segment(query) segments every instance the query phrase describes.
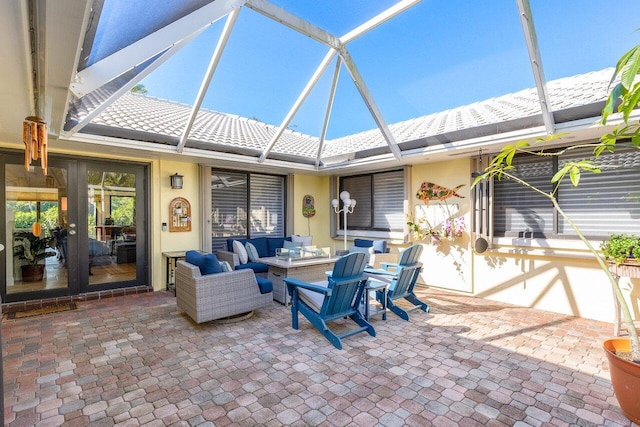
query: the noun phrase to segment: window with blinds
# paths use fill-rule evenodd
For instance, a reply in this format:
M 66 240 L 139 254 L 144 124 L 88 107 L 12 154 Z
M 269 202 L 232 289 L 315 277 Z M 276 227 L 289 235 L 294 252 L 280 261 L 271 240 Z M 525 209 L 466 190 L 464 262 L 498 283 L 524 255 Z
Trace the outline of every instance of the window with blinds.
M 514 157 L 515 174 L 545 192 L 553 191 L 552 177 L 565 162 L 591 158 L 601 170 L 601 173 L 582 172 L 579 185 L 575 188 L 567 177 L 557 188 L 557 198 L 560 206 L 588 238 L 607 238 L 610 233 L 640 233 L 640 150 L 624 144 L 618 146 L 615 153 L 603 153 L 596 161 L 592 155 L 592 149 L 588 148 L 570 151 L 558 156 L 541 157 L 533 155 Z M 507 179 L 494 181 L 494 232 L 496 236 L 551 237 L 576 237 L 575 232 L 555 210 L 548 198 Z
M 285 187 L 285 176 L 253 174 L 233 171 L 211 170 L 211 188 L 212 250 L 226 249 L 226 239 L 231 238 L 246 238 L 262 236 L 279 237 L 284 237 Z
M 349 229 L 355 229 L 389 231 L 402 231 L 405 223 L 404 202 L 404 172 L 400 170 L 341 178 L 341 191 L 347 190 L 357 203 L 352 214 L 347 219 Z M 340 228 L 344 228 L 342 215 L 340 217 Z

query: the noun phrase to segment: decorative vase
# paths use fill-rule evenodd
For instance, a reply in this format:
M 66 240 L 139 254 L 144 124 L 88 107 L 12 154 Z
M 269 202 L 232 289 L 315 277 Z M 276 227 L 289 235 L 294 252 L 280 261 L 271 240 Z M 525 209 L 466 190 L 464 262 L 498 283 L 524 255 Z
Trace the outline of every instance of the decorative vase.
M 44 270 L 45 266 L 42 264 L 38 264 L 34 265 L 21 265 L 22 277 L 22 282 L 37 282 L 42 280 L 44 275 Z
M 631 350 L 631 343 L 629 339 L 623 338 L 615 338 L 604 341 L 604 347 L 609 364 L 610 374 L 613 389 L 622 411 L 625 416 L 635 423 L 640 425 L 640 364 L 623 359 L 615 354 L 616 351 L 627 352 Z

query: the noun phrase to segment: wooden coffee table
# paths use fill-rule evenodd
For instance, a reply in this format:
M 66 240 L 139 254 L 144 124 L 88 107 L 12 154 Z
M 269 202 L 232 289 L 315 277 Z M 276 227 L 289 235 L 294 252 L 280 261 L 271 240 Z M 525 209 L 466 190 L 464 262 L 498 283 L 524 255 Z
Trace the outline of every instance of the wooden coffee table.
M 332 257 L 292 260 L 280 259 L 276 257 L 268 257 L 264 258 L 260 258 L 260 262 L 266 263 L 269 267 L 268 278 L 273 284 L 273 299 L 285 305 L 290 304 L 290 297 L 288 293 L 283 278 L 290 277 L 309 282 L 315 282 L 327 279 L 326 272 L 332 270 L 337 257 Z

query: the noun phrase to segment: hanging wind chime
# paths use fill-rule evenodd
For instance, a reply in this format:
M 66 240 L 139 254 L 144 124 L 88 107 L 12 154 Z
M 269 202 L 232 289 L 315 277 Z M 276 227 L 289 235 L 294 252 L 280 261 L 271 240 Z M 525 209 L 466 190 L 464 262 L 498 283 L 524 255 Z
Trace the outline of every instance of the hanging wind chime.
M 23 123 L 23 141 L 25 145 L 25 160 L 24 165 L 26 170 L 28 171 L 32 160 L 40 160 L 41 167 L 44 175 L 47 174 L 47 133 L 46 123 L 43 118 L 36 116 L 27 116 Z

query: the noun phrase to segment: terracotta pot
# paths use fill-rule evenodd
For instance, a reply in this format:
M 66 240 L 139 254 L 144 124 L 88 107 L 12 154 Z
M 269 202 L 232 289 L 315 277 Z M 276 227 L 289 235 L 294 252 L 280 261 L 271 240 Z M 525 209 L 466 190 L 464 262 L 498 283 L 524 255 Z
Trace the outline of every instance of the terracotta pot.
M 625 416 L 635 423 L 640 425 L 640 384 L 640 364 L 625 360 L 615 355 L 616 351 L 626 352 L 631 350 L 631 345 L 630 340 L 623 338 L 608 339 L 604 343 L 604 348 L 609 362 L 610 374 L 614 392 L 622 410 Z
M 42 281 L 44 274 L 44 264 L 37 264 L 35 265 L 25 265 L 21 266 L 22 274 L 22 282 L 33 282 Z

